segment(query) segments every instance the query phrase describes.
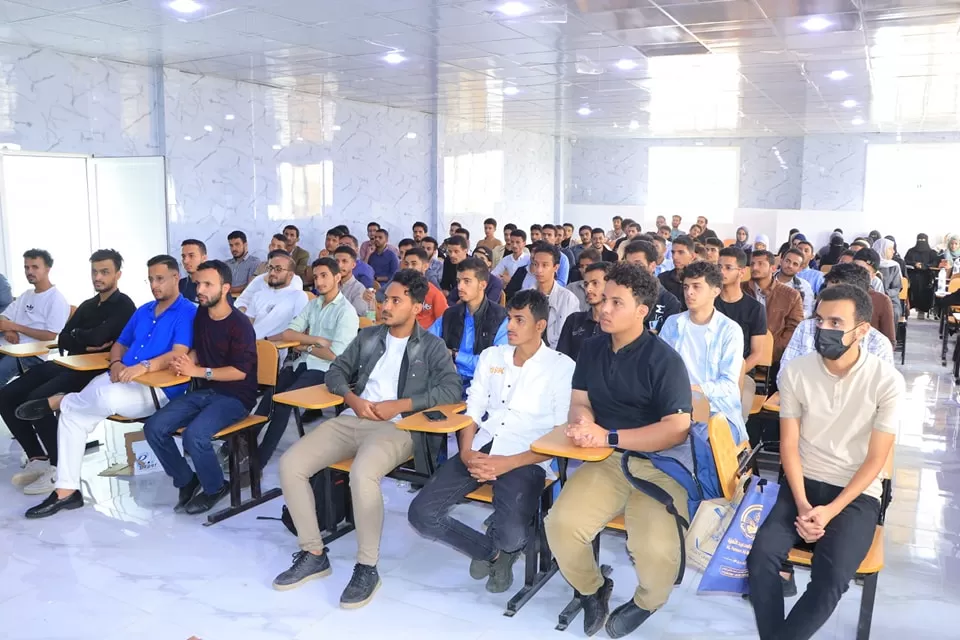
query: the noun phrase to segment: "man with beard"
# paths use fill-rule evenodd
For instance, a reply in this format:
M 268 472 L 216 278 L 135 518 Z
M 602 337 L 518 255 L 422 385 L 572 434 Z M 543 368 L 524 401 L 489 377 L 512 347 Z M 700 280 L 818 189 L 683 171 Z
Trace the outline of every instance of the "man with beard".
M 254 277 L 256 270 L 260 264 L 260 259 L 250 254 L 248 248 L 247 236 L 243 231 L 235 230 L 228 235 L 228 242 L 232 258 L 226 261 L 231 270 L 233 284 L 231 290 L 232 295 L 240 295 L 245 288 Z
M 556 347 L 556 351 L 563 353 L 576 362 L 579 355 L 582 343 L 589 338 L 600 333 L 599 323 L 600 309 L 603 299 L 603 293 L 608 273 L 612 265 L 606 262 L 599 261 L 587 265 L 584 270 L 584 297 L 589 309 L 569 314 L 564 323 Z
M 290 254 L 282 250 L 271 252 L 268 258 L 269 265 L 266 280 L 267 287 L 258 289 L 242 312 L 246 314 L 253 324 L 256 339 L 275 339 L 288 326 L 290 322 L 306 306 L 308 299 L 302 288 L 292 286 L 295 264 Z
M 199 305 L 193 327 L 194 345 L 188 354 L 177 354 L 168 366 L 175 374 L 195 379 L 197 386 L 192 392 L 178 396 L 151 416 L 144 424 L 145 438 L 179 491 L 179 499 L 173 511 L 197 514 L 209 511 L 227 494 L 229 488 L 212 445 L 212 435 L 247 416 L 255 404 L 257 389 L 257 349 L 253 325 L 229 304 L 227 297 L 231 287 L 231 270 L 226 264 L 217 259 L 199 264 L 195 278 Z M 196 471 L 192 470 L 174 442 L 174 434 L 183 427 L 183 448 L 190 456 Z

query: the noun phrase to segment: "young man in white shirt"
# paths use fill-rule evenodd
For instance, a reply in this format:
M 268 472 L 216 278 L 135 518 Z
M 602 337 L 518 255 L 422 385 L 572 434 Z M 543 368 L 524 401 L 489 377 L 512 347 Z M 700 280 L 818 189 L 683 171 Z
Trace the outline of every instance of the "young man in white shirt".
M 301 288 L 292 286 L 295 264 L 291 256 L 285 250 L 271 252 L 268 258 L 268 271 L 266 275 L 267 288 L 258 289 L 243 311 L 252 321 L 257 340 L 268 339 L 276 339 L 289 325 L 291 320 L 301 312 L 308 302 L 307 294 Z
M 530 261 L 530 256 L 526 249 L 527 233 L 521 229 L 515 229 L 511 233 L 507 246 L 510 252 L 499 261 L 493 271 L 493 275 L 500 277 L 503 281 L 504 285 L 508 284 L 516 272 L 518 268 L 529 265 Z
M 16 344 L 40 341 L 51 341 L 55 339 L 70 317 L 70 305 L 57 288 L 50 282 L 49 273 L 54 261 L 48 251 L 37 249 L 30 249 L 23 254 L 25 276 L 29 284 L 33 285 L 33 289 L 24 292 L 6 308 L 0 318 L 0 332 L 2 332 L 1 344 Z M 17 358 L 9 356 L 0 356 L 0 387 L 19 373 Z M 26 368 L 41 361 L 39 357 L 21 358 L 21 364 Z
M 569 315 L 579 311 L 580 305 L 576 296 L 570 291 L 562 286 L 556 279 L 560 263 L 560 252 L 556 246 L 545 242 L 535 243 L 531 253 L 531 260 L 530 269 L 535 281 L 535 289 L 547 297 L 550 311 L 545 335 L 548 346 L 555 348 L 558 342 L 564 323 Z
M 340 271 L 341 279 L 340 288 L 341 292 L 355 309 L 359 317 L 365 316 L 371 310 L 375 310 L 375 300 L 368 301 L 367 292 L 367 288 L 354 276 L 353 272 L 357 263 L 357 255 L 352 247 L 345 245 L 339 245 L 333 253 L 333 258 L 337 261 Z
M 543 345 L 541 337 L 547 325 L 549 305 L 545 296 L 534 289 L 517 292 L 508 305 L 508 345 L 490 347 L 481 354 L 473 382 L 468 392 L 466 413 L 474 422 L 459 432 L 460 454 L 448 460 L 411 502 L 408 513 L 409 523 L 423 536 L 449 544 L 471 558 L 470 575 L 477 580 L 487 578 L 486 589 L 492 593 L 501 593 L 509 589 L 513 581 L 512 568 L 531 531 L 530 524 L 536 516 L 550 458 L 528 450 L 534 441 L 566 421 L 571 395 L 571 381 L 575 365 L 570 358 Z M 485 534 L 452 517 L 450 512 L 465 496 L 485 483 L 492 483 L 494 517 Z

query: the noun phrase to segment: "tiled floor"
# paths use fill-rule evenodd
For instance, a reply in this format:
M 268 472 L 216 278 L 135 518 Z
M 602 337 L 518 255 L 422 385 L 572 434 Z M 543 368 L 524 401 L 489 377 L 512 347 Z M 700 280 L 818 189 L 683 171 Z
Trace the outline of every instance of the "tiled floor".
M 103 479 L 96 475 L 122 447 L 122 437 L 114 433 L 110 444 L 86 458 L 84 468 L 86 507 L 42 521 L 25 521 L 21 513 L 40 499 L 21 495 L 8 482 L 18 465 L 19 448 L 4 435 L 0 439 L 0 639 L 50 638 L 127 640 L 131 637 L 162 640 L 273 640 L 343 638 L 432 638 L 453 639 L 562 638 L 552 627 L 572 592 L 558 574 L 514 619 L 501 616 L 508 595 L 494 596 L 467 576 L 467 560 L 447 547 L 422 540 L 411 530 L 404 517 L 411 494 L 390 479 L 383 484 L 388 507 L 380 568 L 384 584 L 368 608 L 343 612 L 336 603 L 352 569 L 355 546 L 353 534 L 331 544 L 334 575 L 290 592 L 278 593 L 269 586 L 274 576 L 288 566 L 295 540 L 278 521 L 256 519 L 257 515 L 279 516 L 281 499 L 207 529 L 195 518 L 171 513 L 176 493 L 163 474 L 132 479 Z M 872 638 L 960 638 L 960 504 L 960 455 L 958 451 L 960 404 L 949 373 L 938 365 L 935 324 L 912 321 L 906 368 L 909 402 L 897 449 L 894 499 L 887 516 L 887 565 L 880 577 Z M 698 574 L 689 572 L 664 609 L 656 613 L 633 637 L 670 639 L 755 638 L 750 605 L 735 596 L 697 596 Z M 621 537 L 604 534 L 601 561 L 614 566 L 615 605 L 630 597 L 636 581 Z M 861 588 L 852 585 L 836 613 L 816 638 L 854 638 Z M 458 506 L 463 516 L 479 524 L 488 510 L 481 505 Z M 564 633 L 570 637 L 583 637 L 580 618 Z M 275 462 L 268 471 L 265 486 L 277 486 Z M 799 570 L 798 579 L 802 591 L 808 574 Z M 521 581 L 522 563 L 516 564 L 516 577 Z M 286 444 L 296 435 L 291 427 Z

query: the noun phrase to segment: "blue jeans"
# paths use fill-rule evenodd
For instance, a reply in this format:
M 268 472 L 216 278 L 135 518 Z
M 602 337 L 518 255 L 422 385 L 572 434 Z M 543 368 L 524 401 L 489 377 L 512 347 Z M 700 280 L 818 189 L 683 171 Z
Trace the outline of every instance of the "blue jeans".
M 0 355 L 0 386 L 4 385 L 16 376 L 20 375 L 20 370 L 17 363 L 18 358 L 11 356 Z M 25 371 L 34 366 L 43 362 L 39 357 L 33 356 L 24 358 L 20 358 L 23 369 Z
M 475 560 L 493 560 L 501 550 L 510 553 L 518 551 L 524 547 L 539 508 L 539 498 L 544 488 L 545 470 L 538 465 L 526 465 L 512 470 L 493 481 L 493 520 L 484 534 L 449 516 L 453 507 L 468 494 L 479 487 L 480 483 L 471 476 L 458 454 L 442 465 L 437 472 L 411 502 L 408 513 L 408 521 L 421 535 L 434 540 L 441 540 Z M 480 450 L 487 452 L 488 446 Z
M 293 407 L 285 404 L 275 404 L 273 416 L 266 428 L 262 441 L 259 445 L 258 452 L 261 469 L 265 467 L 276 449 L 287 427 Z M 305 363 L 300 363 L 296 369 L 287 367 L 281 370 L 276 387 L 276 393 L 280 393 L 312 386 L 323 384 L 325 379 L 325 372 L 313 369 L 308 369 Z M 273 399 L 265 394 L 261 401 L 256 413 L 262 416 L 268 415 L 269 403 Z
M 185 451 L 191 456 L 204 493 L 211 495 L 221 489 L 224 483 L 224 477 L 212 445 L 212 436 L 222 429 L 246 417 L 250 412 L 238 399 L 207 389 L 184 394 L 175 398 L 149 418 L 144 425 L 145 437 L 167 474 L 172 477 L 177 488 L 183 488 L 189 484 L 194 474 L 178 449 L 173 439 L 175 432 L 182 427 L 186 427 L 182 437 Z

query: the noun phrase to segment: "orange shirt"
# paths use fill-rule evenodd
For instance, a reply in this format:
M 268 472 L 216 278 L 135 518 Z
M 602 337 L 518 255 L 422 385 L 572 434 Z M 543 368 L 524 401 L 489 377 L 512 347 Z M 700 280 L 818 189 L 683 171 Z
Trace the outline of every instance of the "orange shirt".
M 429 329 L 439 317 L 440 318 L 448 307 L 447 301 L 441 290 L 432 283 L 428 283 L 429 287 L 421 313 L 417 316 L 417 320 L 421 327 L 425 329 Z

